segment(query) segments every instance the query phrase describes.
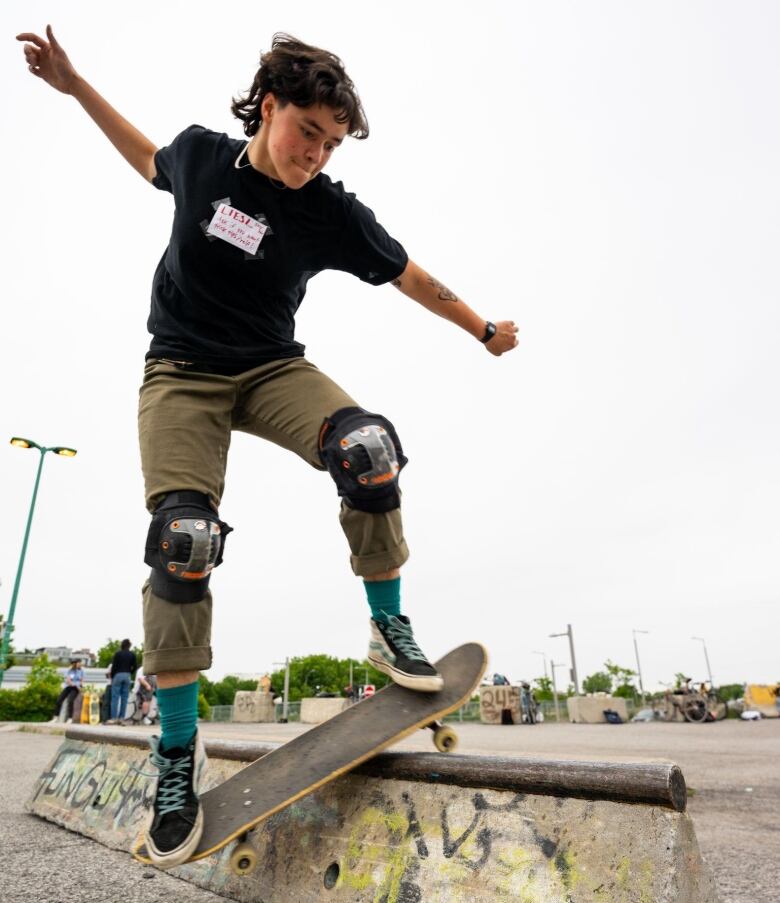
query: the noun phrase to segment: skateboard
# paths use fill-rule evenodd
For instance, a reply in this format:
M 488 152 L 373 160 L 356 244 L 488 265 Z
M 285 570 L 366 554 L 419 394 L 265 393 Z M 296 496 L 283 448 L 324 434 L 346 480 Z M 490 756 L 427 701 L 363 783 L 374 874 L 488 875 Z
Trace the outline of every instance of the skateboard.
M 92 692 L 89 696 L 88 715 L 88 723 L 93 726 L 100 723 L 100 710 L 101 698 L 96 692 Z
M 457 736 L 451 728 L 442 724 L 441 719 L 467 702 L 479 685 L 487 665 L 486 649 L 478 643 L 469 643 L 456 648 L 435 664 L 444 681 L 443 689 L 434 693 L 417 692 L 395 684 L 391 684 L 252 763 L 218 786 L 202 794 L 200 798 L 204 819 L 204 831 L 198 846 L 188 861 L 196 861 L 216 852 L 235 840 L 239 841 L 230 858 L 230 867 L 237 875 L 248 875 L 256 865 L 256 851 L 246 840 L 248 833 L 264 820 L 354 768 L 420 728 L 431 728 L 436 749 L 447 753 L 456 747 Z M 149 864 L 142 833 L 133 849 L 134 858 Z
M 88 692 L 83 692 L 79 716 L 79 723 L 84 724 L 89 724 L 89 715 L 91 694 Z M 75 716 L 74 721 L 75 723 Z

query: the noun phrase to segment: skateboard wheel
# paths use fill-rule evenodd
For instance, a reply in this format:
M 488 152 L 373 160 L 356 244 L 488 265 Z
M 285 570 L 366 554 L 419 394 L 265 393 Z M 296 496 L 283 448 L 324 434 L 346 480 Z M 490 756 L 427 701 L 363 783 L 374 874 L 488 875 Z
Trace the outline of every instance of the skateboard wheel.
M 435 729 L 433 738 L 435 747 L 438 751 L 446 753 L 451 751 L 457 746 L 458 738 L 455 731 L 448 727 L 441 726 Z
M 233 851 L 230 857 L 230 867 L 233 872 L 240 876 L 245 876 L 251 874 L 254 870 L 257 864 L 257 854 L 255 849 L 248 843 L 239 843 Z

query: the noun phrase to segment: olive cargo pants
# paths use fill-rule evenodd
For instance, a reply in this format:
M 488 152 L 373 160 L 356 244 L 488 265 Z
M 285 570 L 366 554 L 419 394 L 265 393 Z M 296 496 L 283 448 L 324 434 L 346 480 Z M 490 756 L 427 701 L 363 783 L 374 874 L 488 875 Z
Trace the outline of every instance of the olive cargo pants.
M 218 506 L 224 490 L 226 464 L 232 429 L 263 438 L 293 452 L 317 470 L 325 470 L 318 453 L 318 438 L 324 419 L 340 409 L 357 403 L 304 357 L 274 361 L 233 377 L 194 371 L 188 367 L 163 360 L 147 360 L 139 400 L 139 434 L 147 509 L 152 512 L 166 494 L 182 489 L 203 492 Z M 152 593 L 148 580 L 143 586 L 144 645 L 144 671 L 148 674 L 170 671 L 208 669 L 211 663 L 212 592 L 199 603 L 172 603 Z M 351 568 L 356 575 L 367 577 L 402 565 L 409 555 L 403 534 L 400 508 L 381 515 L 354 510 L 342 502 L 339 518 L 351 551 Z

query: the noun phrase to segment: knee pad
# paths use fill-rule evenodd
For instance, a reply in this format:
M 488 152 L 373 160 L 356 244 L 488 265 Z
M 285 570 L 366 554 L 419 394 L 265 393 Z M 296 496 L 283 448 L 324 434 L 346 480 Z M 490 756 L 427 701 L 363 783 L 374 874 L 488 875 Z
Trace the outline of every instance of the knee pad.
M 171 602 L 199 602 L 205 597 L 212 569 L 222 562 L 226 535 L 233 530 L 216 516 L 205 494 L 192 491 L 179 491 L 168 494 L 155 509 L 147 538 L 144 561 L 152 568 L 150 583 L 155 594 Z
M 339 494 L 351 508 L 379 514 L 400 507 L 398 481 L 399 473 L 408 460 L 403 454 L 399 438 L 392 424 L 384 417 L 356 407 L 342 408 L 325 420 L 320 431 L 319 447 L 321 460 L 337 484 Z

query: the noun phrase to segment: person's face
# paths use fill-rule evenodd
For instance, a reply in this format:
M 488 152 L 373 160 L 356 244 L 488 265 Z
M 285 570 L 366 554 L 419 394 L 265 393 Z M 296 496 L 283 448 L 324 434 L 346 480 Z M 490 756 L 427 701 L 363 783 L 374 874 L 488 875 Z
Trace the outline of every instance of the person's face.
M 317 175 L 326 165 L 335 149 L 341 144 L 348 131 L 348 124 L 336 122 L 336 110 L 320 104 L 304 108 L 291 104 L 281 107 L 272 94 L 267 94 L 262 103 L 263 123 L 259 135 L 276 178 L 292 189 L 301 188 Z

